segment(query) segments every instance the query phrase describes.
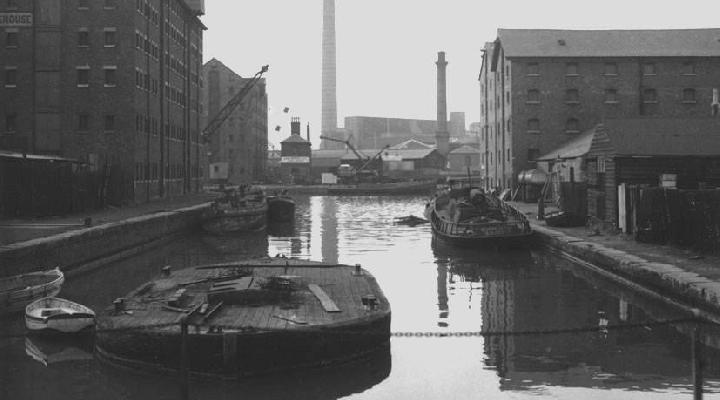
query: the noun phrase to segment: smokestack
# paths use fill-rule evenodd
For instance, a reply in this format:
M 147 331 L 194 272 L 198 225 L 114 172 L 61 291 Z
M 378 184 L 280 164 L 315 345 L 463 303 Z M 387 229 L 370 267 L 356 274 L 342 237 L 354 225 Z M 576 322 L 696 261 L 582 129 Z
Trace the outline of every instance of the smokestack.
M 438 52 L 438 59 L 436 63 L 437 67 L 437 124 L 436 139 L 438 152 L 445 157 L 447 157 L 449 150 L 449 136 L 447 120 L 446 78 L 446 67 L 448 63 L 445 59 L 445 52 Z
M 301 122 L 299 117 L 292 117 L 291 120 L 291 135 L 298 135 L 298 137 L 301 133 Z
M 307 127 L 307 141 L 310 142 L 310 125 L 308 122 Z
M 336 73 L 336 42 L 335 19 L 335 0 L 323 0 L 323 25 L 322 48 L 322 113 L 321 134 L 333 137 L 337 127 Z M 328 142 L 323 140 L 321 144 L 321 148 L 326 148 Z

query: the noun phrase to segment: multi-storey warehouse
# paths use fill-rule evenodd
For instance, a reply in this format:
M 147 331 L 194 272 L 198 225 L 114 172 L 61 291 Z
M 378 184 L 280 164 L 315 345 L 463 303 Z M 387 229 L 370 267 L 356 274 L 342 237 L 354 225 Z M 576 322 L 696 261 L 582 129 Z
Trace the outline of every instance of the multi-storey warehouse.
M 720 29 L 660 30 L 603 30 L 599 31 L 498 29 L 498 40 L 486 44 L 479 78 L 481 94 L 481 162 L 488 187 L 514 187 L 519 172 L 534 167 L 533 159 L 569 141 L 607 118 L 710 118 L 714 88 L 720 87 Z
M 0 150 L 37 154 L 50 154 L 78 160 L 105 179 L 103 185 L 116 202 L 141 201 L 200 190 L 202 173 L 203 146 L 200 140 L 200 99 L 203 25 L 198 17 L 204 13 L 203 1 L 166 0 L 17 0 L 4 2 L 0 7 L 0 29 L 4 35 L 4 43 L 0 45 L 0 63 L 4 80 L 0 86 Z

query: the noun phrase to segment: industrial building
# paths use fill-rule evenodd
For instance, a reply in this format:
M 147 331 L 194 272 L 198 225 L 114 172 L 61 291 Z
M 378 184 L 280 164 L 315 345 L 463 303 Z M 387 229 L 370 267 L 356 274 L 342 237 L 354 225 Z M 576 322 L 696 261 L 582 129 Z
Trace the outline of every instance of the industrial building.
M 154 198 L 193 192 L 201 189 L 202 165 L 205 151 L 200 139 L 200 101 L 203 25 L 199 18 L 204 12 L 204 1 L 162 0 L 119 1 L 115 0 L 80 1 L 51 1 L 36 0 L 3 2 L 0 11 L 6 16 L 0 24 L 4 38 L 0 51 L 0 99 L 0 150 L 24 154 L 51 155 L 73 160 L 87 170 L 89 179 L 100 181 L 100 203 L 144 202 Z
M 254 85 L 248 86 L 249 90 L 242 100 L 216 132 L 209 132 L 207 137 L 209 164 L 207 178 L 213 181 L 222 181 L 232 184 L 247 184 L 263 180 L 266 173 L 268 137 L 268 99 L 265 78 L 260 78 Z M 243 78 L 221 62 L 214 58 L 203 65 L 202 73 L 206 84 L 202 90 L 203 102 L 208 106 L 202 116 L 202 126 L 208 126 L 207 121 L 215 117 L 228 102 L 242 91 L 243 87 L 251 82 L 253 78 Z
M 720 29 L 657 30 L 578 30 L 499 29 L 497 39 L 485 45 L 480 72 L 481 124 L 481 162 L 487 187 L 515 188 L 519 172 L 533 168 L 537 157 L 572 140 L 605 119 L 620 118 L 700 118 L 710 116 L 714 90 L 720 81 Z

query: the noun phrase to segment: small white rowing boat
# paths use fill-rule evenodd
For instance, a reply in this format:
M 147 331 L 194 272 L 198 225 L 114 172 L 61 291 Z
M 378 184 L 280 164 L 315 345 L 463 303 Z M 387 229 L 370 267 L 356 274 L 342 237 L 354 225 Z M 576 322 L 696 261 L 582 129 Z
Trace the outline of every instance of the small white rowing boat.
M 64 333 L 75 333 L 94 326 L 95 322 L 95 315 L 94 311 L 84 305 L 78 304 L 68 300 L 52 297 L 47 297 L 35 301 L 26 307 L 25 319 L 27 329 L 35 332 L 46 331 L 54 331 Z

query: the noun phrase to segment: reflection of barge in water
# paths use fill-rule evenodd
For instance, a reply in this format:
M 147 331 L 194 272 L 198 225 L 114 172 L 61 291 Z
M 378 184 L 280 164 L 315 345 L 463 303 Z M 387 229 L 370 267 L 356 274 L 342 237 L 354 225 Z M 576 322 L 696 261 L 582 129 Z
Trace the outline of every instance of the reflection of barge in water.
M 98 315 L 96 347 L 100 356 L 113 362 L 139 367 L 166 369 L 179 369 L 183 362 L 181 321 L 185 320 L 189 328 L 185 338 L 187 357 L 185 361 L 188 369 L 196 373 L 240 376 L 266 373 L 302 367 L 325 365 L 361 357 L 389 344 L 390 331 L 390 307 L 374 278 L 358 266 L 338 265 L 284 258 L 268 258 L 239 263 L 202 266 L 170 273 L 144 285 L 127 296 L 123 303 Z

